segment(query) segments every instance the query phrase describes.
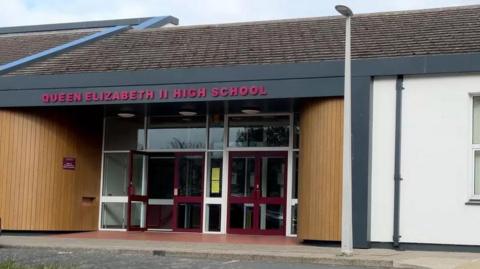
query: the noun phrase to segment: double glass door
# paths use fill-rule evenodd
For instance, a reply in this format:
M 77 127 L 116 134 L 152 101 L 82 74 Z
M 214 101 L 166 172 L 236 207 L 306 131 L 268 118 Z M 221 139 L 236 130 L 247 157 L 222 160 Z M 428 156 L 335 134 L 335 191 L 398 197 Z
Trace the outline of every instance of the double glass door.
M 128 210 L 128 230 L 136 230 L 157 229 L 179 231 L 201 231 L 202 223 L 201 219 L 202 213 L 203 193 L 204 153 L 150 153 L 138 151 L 131 151 L 129 165 Z
M 285 235 L 286 198 L 287 152 L 230 152 L 229 165 L 230 169 L 229 174 L 228 219 L 227 224 L 227 232 L 232 233 Z

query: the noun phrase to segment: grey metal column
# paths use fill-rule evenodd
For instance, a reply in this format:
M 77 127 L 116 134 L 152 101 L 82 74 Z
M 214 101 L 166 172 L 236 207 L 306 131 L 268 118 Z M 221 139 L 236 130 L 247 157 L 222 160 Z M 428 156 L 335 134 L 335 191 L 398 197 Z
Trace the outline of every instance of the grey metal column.
M 401 238 L 399 229 L 400 215 L 400 202 L 401 180 L 402 182 L 401 173 L 401 145 L 402 111 L 402 91 L 404 90 L 403 83 L 403 75 L 398 75 L 396 82 L 396 99 L 395 132 L 395 149 L 394 172 L 394 216 L 393 239 L 393 245 L 396 249 L 400 247 L 400 238 Z

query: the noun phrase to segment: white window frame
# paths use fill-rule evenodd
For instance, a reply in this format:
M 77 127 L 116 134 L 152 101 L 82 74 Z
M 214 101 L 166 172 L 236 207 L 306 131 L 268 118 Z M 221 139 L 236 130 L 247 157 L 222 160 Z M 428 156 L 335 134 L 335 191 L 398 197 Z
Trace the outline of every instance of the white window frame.
M 473 137 L 474 139 L 474 124 L 475 126 L 474 117 L 474 98 L 480 98 L 480 93 L 470 93 L 470 101 L 469 118 L 470 126 L 469 147 L 469 151 L 470 169 L 469 167 L 470 174 L 469 179 L 470 177 L 469 184 L 469 201 L 480 201 L 480 194 L 475 194 L 475 152 L 480 150 L 480 144 L 474 144 Z

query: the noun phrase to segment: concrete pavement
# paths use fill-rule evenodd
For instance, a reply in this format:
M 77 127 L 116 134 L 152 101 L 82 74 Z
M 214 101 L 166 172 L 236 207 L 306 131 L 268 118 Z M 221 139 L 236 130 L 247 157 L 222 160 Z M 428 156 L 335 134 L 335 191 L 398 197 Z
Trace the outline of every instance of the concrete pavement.
M 433 252 L 421 251 L 399 251 L 384 249 L 355 250 L 354 256 L 348 257 L 339 256 L 339 249 L 332 247 L 324 247 L 301 245 L 275 245 L 247 244 L 175 242 L 161 241 L 104 239 L 66 238 L 47 236 L 11 236 L 3 234 L 0 238 L 0 247 L 18 247 L 80 249 L 100 249 L 125 253 L 138 253 L 165 256 L 192 258 L 204 258 L 228 260 L 267 261 L 274 262 L 307 263 L 334 265 L 345 265 L 396 268 L 415 268 L 454 269 L 480 269 L 480 253 Z

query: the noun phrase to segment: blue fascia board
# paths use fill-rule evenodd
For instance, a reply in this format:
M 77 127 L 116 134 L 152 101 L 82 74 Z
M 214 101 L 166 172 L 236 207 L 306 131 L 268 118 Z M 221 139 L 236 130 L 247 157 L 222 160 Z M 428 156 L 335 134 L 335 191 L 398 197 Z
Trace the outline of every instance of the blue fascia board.
M 160 16 L 158 17 L 153 17 L 149 19 L 148 19 L 141 23 L 133 27 L 133 29 L 140 30 L 151 28 L 161 27 L 165 25 L 170 23 L 176 25 L 178 25 L 179 21 L 178 18 L 171 16 Z
M 75 40 L 40 52 L 20 59 L 0 66 L 0 75 L 14 70 L 37 61 L 50 57 L 82 45 L 113 35 L 131 28 L 131 25 L 123 25 L 119 26 L 115 26 Z

